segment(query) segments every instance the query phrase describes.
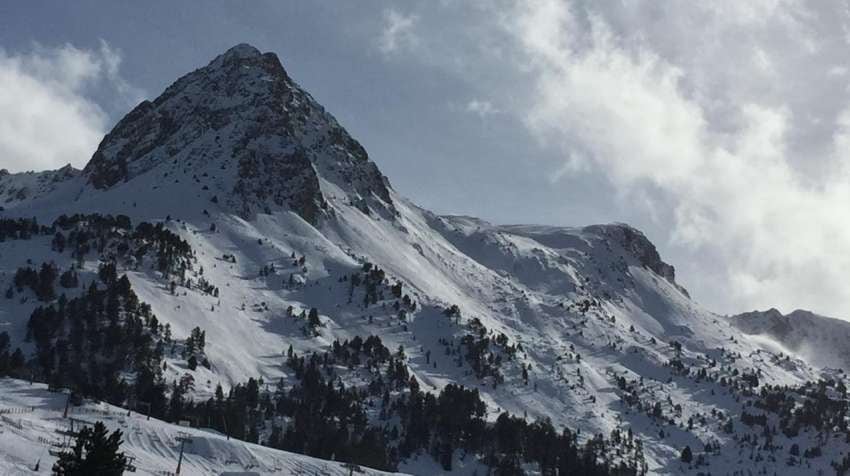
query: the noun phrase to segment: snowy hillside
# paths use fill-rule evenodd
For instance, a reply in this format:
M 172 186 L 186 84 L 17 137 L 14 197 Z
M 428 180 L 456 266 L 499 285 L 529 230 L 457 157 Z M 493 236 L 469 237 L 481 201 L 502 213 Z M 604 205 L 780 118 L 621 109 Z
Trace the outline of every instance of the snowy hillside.
M 11 175 L 6 169 L 0 170 L 0 207 L 4 208 L 23 203 L 30 203 L 51 194 L 65 182 L 78 176 L 81 172 L 69 165 L 54 171 L 32 172 Z
M 327 112 L 289 78 L 275 55 L 241 44 L 174 83 L 157 100 L 140 104 L 108 134 L 83 171 L 1 175 L 0 288 L 7 292 L 0 310 L 0 329 L 10 336 L 0 370 L 87 392 L 119 405 L 146 402 L 160 417 L 175 421 L 230 411 L 228 431 L 250 440 L 318 456 L 355 460 L 415 474 L 485 471 L 485 465 L 534 473 L 579 466 L 565 455 L 551 461 L 533 451 L 541 434 L 559 445 L 552 455 L 576 450 L 601 467 L 629 474 L 730 474 L 740 470 L 783 474 L 828 471 L 850 448 L 840 434 L 847 433 L 845 375 L 766 329 L 740 332 L 740 319 L 728 320 L 698 306 L 676 282 L 674 269 L 642 233 L 622 223 L 579 228 L 492 225 L 476 218 L 439 216 L 420 208 L 393 190 L 363 149 Z M 445 415 L 458 401 L 470 404 L 469 428 L 457 429 Z M 295 437 L 331 427 L 339 446 Z M 519 442 L 501 440 L 504 434 L 529 435 Z M 344 411 L 326 410 L 341 400 L 351 405 Z M 303 409 L 330 414 L 318 422 Z M 98 354 L 78 365 L 74 357 Z M 833 402 L 809 408 L 809 401 Z
M 49 451 L 61 449 L 68 438 L 56 432 L 69 429 L 73 418 L 73 425 L 90 425 L 96 421 L 104 421 L 110 430 L 121 429 L 125 443 L 121 449 L 134 459 L 133 463 L 139 475 L 158 475 L 173 474 L 176 469 L 180 445 L 179 436 L 188 436 L 192 442 L 185 445 L 180 475 L 197 475 L 218 474 L 226 472 L 244 474 L 300 474 L 348 475 L 350 469 L 341 463 L 324 461 L 300 455 L 288 453 L 233 439 L 212 430 L 177 426 L 153 419 L 147 420 L 145 416 L 106 404 L 89 403 L 71 408 L 68 419 L 63 417 L 67 395 L 49 392 L 44 385 L 9 379 L 0 379 L 0 437 L 2 441 L 0 457 L 0 474 L 9 476 L 43 474 L 49 470 L 56 458 Z M 361 474 L 387 474 L 360 467 Z M 39 471 L 33 470 L 39 462 Z

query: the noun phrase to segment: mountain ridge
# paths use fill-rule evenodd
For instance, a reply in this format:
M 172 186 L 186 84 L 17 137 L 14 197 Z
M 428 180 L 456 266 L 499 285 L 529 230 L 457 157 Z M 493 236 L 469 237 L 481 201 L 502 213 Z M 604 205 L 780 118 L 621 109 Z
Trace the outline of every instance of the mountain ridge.
M 810 311 L 798 309 L 784 315 L 774 307 L 766 311 L 753 311 L 732 316 L 730 320 L 736 328 L 749 335 L 768 337 L 780 345 L 786 352 L 793 353 L 816 365 L 841 369 L 850 368 L 850 350 L 845 346 L 850 338 L 850 323 L 844 320 L 819 315 Z

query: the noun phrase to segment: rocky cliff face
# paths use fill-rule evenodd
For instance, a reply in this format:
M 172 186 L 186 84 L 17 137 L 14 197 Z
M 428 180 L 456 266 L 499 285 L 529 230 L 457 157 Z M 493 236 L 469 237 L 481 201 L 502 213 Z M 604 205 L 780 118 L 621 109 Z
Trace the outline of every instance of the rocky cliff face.
M 686 290 L 675 282 L 675 268 L 662 260 L 654 244 L 640 231 L 628 225 L 619 223 L 606 225 L 593 225 L 585 228 L 586 230 L 598 233 L 611 239 L 639 261 L 641 265 L 651 270 L 672 284 L 676 285 L 678 289 L 686 295 L 688 295 Z
M 84 171 L 89 186 L 99 190 L 109 189 L 143 174 L 160 173 L 165 181 L 171 169 L 189 170 L 196 176 L 214 176 L 222 178 L 223 194 L 215 199 L 244 217 L 281 208 L 293 210 L 313 224 L 319 219 L 325 207 L 323 180 L 341 189 L 350 201 L 365 211 L 377 209 L 394 211 L 388 183 L 360 145 L 317 103 L 289 77 L 274 53 L 264 53 L 244 44 L 232 48 L 209 64 L 179 79 L 153 101 L 144 101 L 120 121 L 103 140 Z

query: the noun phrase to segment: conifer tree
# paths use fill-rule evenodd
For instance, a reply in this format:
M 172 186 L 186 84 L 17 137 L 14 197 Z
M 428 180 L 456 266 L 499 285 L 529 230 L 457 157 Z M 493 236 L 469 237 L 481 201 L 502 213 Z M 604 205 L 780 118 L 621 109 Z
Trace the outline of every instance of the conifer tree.
M 689 464 L 693 460 L 693 456 L 691 448 L 689 446 L 685 446 L 681 453 L 680 458 L 680 460 L 684 463 Z
M 87 476 L 91 475 L 114 476 L 122 475 L 127 464 L 127 459 L 123 452 L 118 452 L 123 441 L 121 440 L 122 434 L 120 430 L 116 430 L 108 436 L 106 426 L 98 420 L 93 427 L 85 427 L 79 432 L 74 446 L 70 452 L 63 453 L 53 467 L 54 474 L 60 476 Z

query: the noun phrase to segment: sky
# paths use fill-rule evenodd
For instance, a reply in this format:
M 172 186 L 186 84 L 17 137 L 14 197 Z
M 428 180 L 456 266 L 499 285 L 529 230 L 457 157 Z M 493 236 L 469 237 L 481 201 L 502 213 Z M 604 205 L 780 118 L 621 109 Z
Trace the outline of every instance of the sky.
M 661 3 L 653 0 L 483 0 L 363 1 L 53 2 L 36 1 L 0 3 L 0 168 L 18 171 L 85 165 L 104 134 L 141 99 L 155 97 L 171 82 L 242 41 L 278 54 L 286 70 L 359 140 L 398 192 L 439 213 L 475 215 L 496 223 L 531 223 L 576 226 L 624 221 L 642 230 L 677 269 L 677 278 L 700 304 L 722 314 L 775 307 L 786 313 L 799 308 L 850 320 L 850 158 L 850 10 L 846 1 L 748 0 Z

